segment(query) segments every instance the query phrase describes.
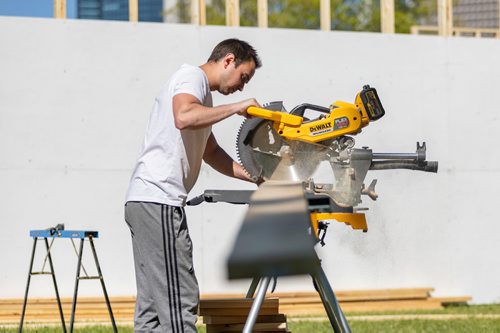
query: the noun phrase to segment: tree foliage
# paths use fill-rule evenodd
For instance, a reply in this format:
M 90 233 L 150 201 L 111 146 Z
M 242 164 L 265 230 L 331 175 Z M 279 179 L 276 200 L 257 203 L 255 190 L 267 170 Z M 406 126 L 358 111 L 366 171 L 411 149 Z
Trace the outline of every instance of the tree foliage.
M 362 31 L 380 31 L 380 0 L 331 0 L 331 25 L 333 30 Z M 320 0 L 268 0 L 268 19 L 269 27 L 309 29 L 320 29 Z M 395 13 L 396 33 L 409 33 L 411 26 L 417 24 L 425 18 L 436 14 L 436 0 L 395 0 Z M 207 24 L 214 25 L 225 25 L 225 0 L 212 0 L 207 2 Z M 240 0 L 240 25 L 245 26 L 257 26 L 257 0 Z M 179 13 L 186 13 L 187 0 L 180 0 L 177 5 Z M 180 15 L 181 22 L 188 22 L 190 18 L 185 15 Z

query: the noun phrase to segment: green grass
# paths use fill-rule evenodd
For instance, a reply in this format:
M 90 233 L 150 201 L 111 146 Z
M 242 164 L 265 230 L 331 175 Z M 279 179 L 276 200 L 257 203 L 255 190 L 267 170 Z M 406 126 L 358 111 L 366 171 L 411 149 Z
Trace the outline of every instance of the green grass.
M 485 314 L 500 314 L 500 304 L 486 304 L 482 305 L 456 305 L 448 306 L 442 309 L 426 310 L 409 310 L 395 311 L 373 312 L 355 312 L 351 313 L 347 312 L 346 315 L 354 317 L 354 316 L 377 315 L 392 315 L 415 314 L 464 314 L 468 315 Z
M 487 332 L 489 333 L 500 332 L 500 319 L 483 319 L 439 320 L 422 320 L 402 320 L 380 321 L 351 321 L 349 324 L 352 332 L 359 333 L 381 333 L 385 332 L 406 333 L 441 333 L 445 332 L 454 333 L 474 333 Z M 300 321 L 298 322 L 290 322 L 288 326 L 293 333 L 304 333 L 308 332 L 321 333 L 331 333 L 332 329 L 328 321 L 316 322 L 306 321 L 304 322 Z
M 500 304 L 485 305 L 456 306 L 438 310 L 404 311 L 395 311 L 375 313 L 347 313 L 352 332 L 358 333 L 469 333 L 496 332 L 500 333 Z M 288 327 L 292 333 L 331 333 L 332 329 L 327 318 L 289 317 Z M 459 317 L 451 319 L 410 319 L 376 320 L 361 320 L 355 318 L 363 315 L 373 318 L 383 315 L 418 315 L 420 314 L 443 315 L 459 315 Z M 77 327 L 74 332 L 81 333 L 111 333 L 113 329 L 109 326 L 95 326 Z M 28 327 L 22 332 L 33 333 L 55 333 L 63 331 L 58 326 L 44 327 Z M 133 333 L 133 328 L 129 326 L 119 326 L 119 333 Z M 16 333 L 18 328 L 0 328 L 0 333 Z M 205 327 L 199 327 L 199 333 L 205 333 Z M 479 315 L 495 315 L 491 317 L 476 317 Z
M 461 319 L 459 320 L 402 320 L 380 321 L 351 321 L 350 325 L 352 332 L 359 333 L 380 333 L 384 332 L 407 333 L 444 333 L 442 332 L 457 333 L 500 332 L 500 319 Z M 290 331 L 294 333 L 331 333 L 332 329 L 328 321 L 297 321 L 288 323 Z M 74 332 L 83 333 L 109 333 L 114 332 L 110 326 L 89 326 L 82 328 L 77 328 Z M 28 328 L 22 331 L 29 333 L 54 333 L 63 331 L 58 327 L 42 327 L 40 328 Z M 133 333 L 133 329 L 130 325 L 126 327 L 119 327 L 119 332 L 124 333 Z M 0 328 L 0 332 L 5 333 L 12 333 L 17 332 L 17 328 Z M 205 333 L 205 328 L 200 328 L 198 333 Z

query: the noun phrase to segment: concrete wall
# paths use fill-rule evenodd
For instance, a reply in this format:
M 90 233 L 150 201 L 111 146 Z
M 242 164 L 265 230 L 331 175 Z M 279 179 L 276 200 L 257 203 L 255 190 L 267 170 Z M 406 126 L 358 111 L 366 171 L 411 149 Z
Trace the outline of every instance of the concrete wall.
M 387 113 L 384 118 L 365 129 L 357 138 L 358 146 L 368 145 L 378 152 L 413 152 L 416 140 L 428 142 L 428 159 L 439 159 L 441 169 L 437 175 L 406 171 L 382 171 L 369 173 L 367 181 L 377 177 L 379 198 L 376 202 L 365 201 L 370 231 L 364 235 L 340 224 L 331 226 L 326 237 L 327 245 L 320 250 L 326 271 L 335 289 L 418 287 L 432 286 L 436 289 L 435 295 L 472 295 L 476 302 L 500 302 L 499 224 L 495 209 L 498 199 L 500 157 L 496 143 L 500 142 L 498 103 L 494 99 L 500 86 L 500 42 L 496 40 L 269 29 L 210 27 L 143 23 L 76 21 L 0 17 L 0 224 L 0 298 L 23 296 L 32 243 L 27 231 L 63 223 L 71 229 L 96 229 L 101 232 L 96 244 L 110 295 L 130 295 L 135 293 L 132 253 L 129 232 L 123 220 L 123 199 L 155 95 L 169 75 L 182 63 L 202 64 L 217 41 L 234 36 L 247 40 L 259 50 L 264 63 L 244 92 L 230 97 L 213 94 L 216 105 L 254 96 L 260 101 L 283 100 L 289 108 L 303 102 L 327 105 L 337 99 L 351 101 L 362 85 L 368 83 L 377 87 Z M 195 265 L 202 292 L 244 292 L 250 281 L 228 282 L 225 278 L 225 261 L 246 209 L 227 204 L 205 205 L 186 209 L 195 249 Z M 63 296 L 72 295 L 76 258 L 69 240 L 57 240 L 53 248 L 56 271 Z M 241 189 L 252 185 L 225 178 L 204 166 L 192 196 L 208 188 Z M 235 117 L 213 127 L 219 143 L 235 157 L 234 142 L 241 118 Z M 312 290 L 309 277 L 280 279 L 279 290 Z M 53 296 L 48 277 L 35 277 L 31 296 Z M 100 295 L 98 283 L 82 282 L 82 294 Z M 90 252 L 86 252 L 86 269 L 92 271 Z M 41 246 L 36 267 L 42 266 Z

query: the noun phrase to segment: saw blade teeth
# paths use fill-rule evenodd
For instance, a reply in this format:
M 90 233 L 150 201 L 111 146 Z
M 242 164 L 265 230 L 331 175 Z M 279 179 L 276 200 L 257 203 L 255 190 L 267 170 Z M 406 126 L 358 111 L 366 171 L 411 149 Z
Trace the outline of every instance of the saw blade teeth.
M 269 158 L 266 154 L 257 156 L 255 154 L 257 150 L 254 150 L 255 141 L 253 142 L 254 137 L 261 134 L 256 134 L 255 130 L 265 133 L 271 128 L 268 124 L 269 120 L 266 120 L 259 117 L 246 118 L 241 124 L 237 134 L 236 143 L 236 150 L 238 161 L 242 166 L 244 171 L 252 178 L 256 179 L 260 177 L 264 177 L 263 170 L 265 162 L 261 159 L 268 160 Z M 266 108 L 273 111 L 286 112 L 283 106 L 283 103 L 279 101 L 274 101 L 272 102 L 263 104 L 265 109 Z M 275 165 L 275 162 L 271 161 L 271 165 Z
M 250 173 L 246 169 L 243 163 L 239 146 L 240 138 L 242 130 L 245 125 L 245 124 L 247 121 L 247 119 L 244 119 L 240 125 L 239 129 L 237 133 L 236 144 L 236 152 L 239 164 L 241 165 L 246 173 L 250 175 Z

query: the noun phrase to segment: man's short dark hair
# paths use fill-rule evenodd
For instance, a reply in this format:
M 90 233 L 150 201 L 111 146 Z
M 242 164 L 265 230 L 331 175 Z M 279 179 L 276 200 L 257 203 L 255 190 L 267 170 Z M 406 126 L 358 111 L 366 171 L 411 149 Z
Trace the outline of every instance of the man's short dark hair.
M 236 67 L 242 63 L 248 61 L 253 60 L 257 68 L 261 68 L 262 63 L 255 49 L 251 45 L 244 41 L 232 38 L 234 39 L 228 39 L 221 42 L 214 48 L 207 62 L 217 62 L 225 57 L 229 53 L 234 54 L 235 58 L 235 65 Z

